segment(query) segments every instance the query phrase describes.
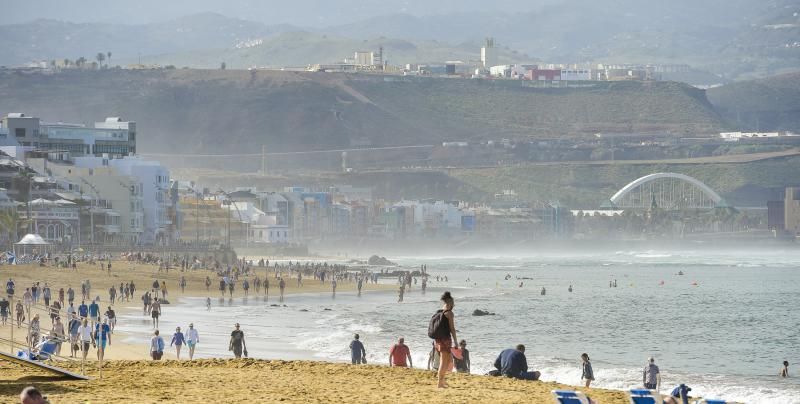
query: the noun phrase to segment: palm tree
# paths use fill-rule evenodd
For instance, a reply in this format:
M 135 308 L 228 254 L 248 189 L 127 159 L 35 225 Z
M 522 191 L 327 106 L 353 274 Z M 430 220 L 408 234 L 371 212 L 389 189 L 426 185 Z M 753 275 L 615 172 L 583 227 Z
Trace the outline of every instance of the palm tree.
M 100 52 L 96 54 L 96 59 L 98 62 L 100 67 L 102 67 L 102 63 L 105 59 L 105 54 L 101 52 Z
M 12 244 L 18 239 L 18 226 L 20 222 L 19 214 L 16 209 L 7 209 L 0 212 L 0 229 L 2 229 L 6 238 L 8 241 L 8 249 L 10 249 Z
M 111 63 L 112 52 L 110 51 L 108 51 L 106 55 L 107 55 L 107 65 L 110 65 Z
M 29 225 L 27 231 L 28 233 L 32 233 L 32 229 L 30 228 L 31 220 L 31 211 L 30 207 L 33 181 L 35 174 L 35 172 L 29 169 L 24 169 L 17 174 L 17 178 L 21 183 L 18 189 L 21 191 L 20 194 L 24 194 L 26 203 L 28 224 Z

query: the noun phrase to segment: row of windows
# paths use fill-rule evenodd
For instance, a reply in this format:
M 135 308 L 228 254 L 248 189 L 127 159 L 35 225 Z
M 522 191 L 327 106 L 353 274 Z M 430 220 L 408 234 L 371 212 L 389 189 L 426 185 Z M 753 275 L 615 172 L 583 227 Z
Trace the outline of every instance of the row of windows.
M 95 144 L 94 147 L 93 153 L 96 154 L 106 153 L 111 154 L 118 154 L 127 155 L 129 152 L 129 147 L 126 145 L 107 145 Z

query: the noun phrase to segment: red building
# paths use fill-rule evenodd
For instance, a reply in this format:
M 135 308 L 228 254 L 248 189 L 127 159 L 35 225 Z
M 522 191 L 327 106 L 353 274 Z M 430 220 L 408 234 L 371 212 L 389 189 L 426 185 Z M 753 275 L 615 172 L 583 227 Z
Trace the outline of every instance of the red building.
M 525 80 L 540 81 L 559 81 L 561 74 L 561 70 L 551 69 L 532 69 L 527 71 L 524 77 Z

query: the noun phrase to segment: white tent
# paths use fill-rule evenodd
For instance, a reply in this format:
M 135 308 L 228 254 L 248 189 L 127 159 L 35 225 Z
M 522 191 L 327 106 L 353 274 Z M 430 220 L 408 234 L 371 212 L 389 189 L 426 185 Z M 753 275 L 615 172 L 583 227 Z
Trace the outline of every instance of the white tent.
M 43 254 L 49 251 L 51 245 L 38 234 L 26 234 L 20 241 L 14 244 L 14 252 L 16 256 L 32 253 L 35 254 Z

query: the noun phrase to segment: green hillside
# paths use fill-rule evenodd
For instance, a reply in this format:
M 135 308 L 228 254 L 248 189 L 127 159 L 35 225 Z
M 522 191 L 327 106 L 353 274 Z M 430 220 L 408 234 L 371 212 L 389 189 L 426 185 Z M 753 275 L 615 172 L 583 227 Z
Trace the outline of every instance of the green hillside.
M 725 119 L 734 125 L 745 130 L 776 131 L 791 131 L 800 132 L 800 73 L 791 73 L 758 80 L 737 82 L 707 91 L 709 100 Z
M 660 172 L 672 172 L 685 174 L 697 178 L 716 191 L 731 204 L 739 206 L 765 206 L 768 198 L 780 198 L 784 187 L 800 185 L 800 179 L 797 175 L 800 170 L 800 156 L 735 164 L 619 164 L 597 165 L 573 164 L 547 165 L 527 165 L 499 168 L 451 170 L 450 175 L 467 185 L 475 187 L 487 195 L 492 195 L 506 189 L 514 189 L 525 201 L 557 201 L 566 206 L 582 208 L 597 208 L 617 191 L 628 183 L 645 175 Z

